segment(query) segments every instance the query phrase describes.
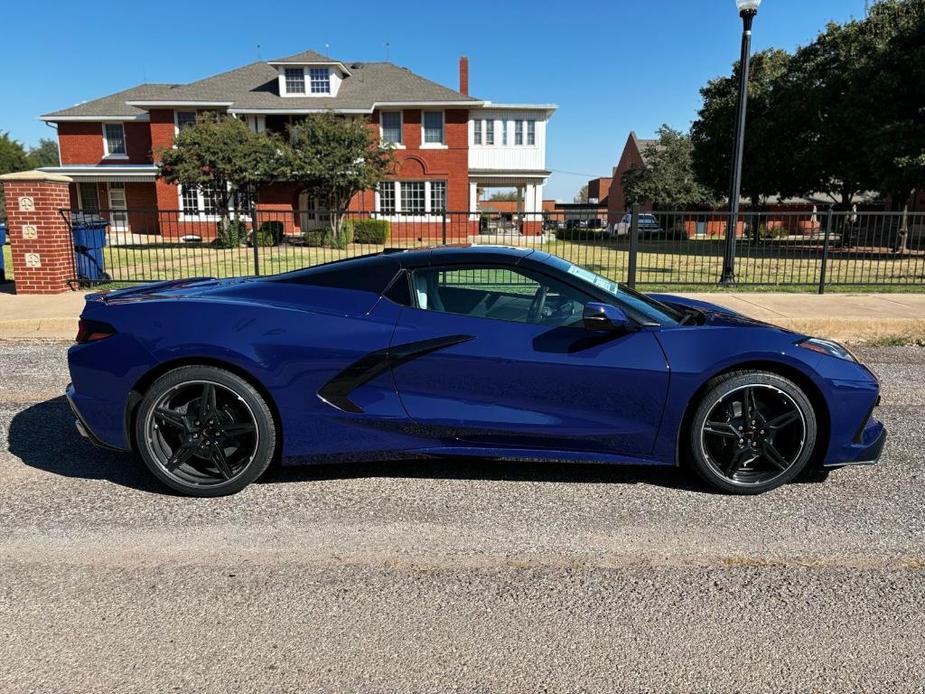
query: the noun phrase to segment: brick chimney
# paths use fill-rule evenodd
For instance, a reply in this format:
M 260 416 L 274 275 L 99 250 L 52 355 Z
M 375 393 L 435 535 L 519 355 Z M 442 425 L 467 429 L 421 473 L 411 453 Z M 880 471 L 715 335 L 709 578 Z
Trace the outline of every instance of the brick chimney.
M 459 60 L 459 92 L 464 95 L 469 95 L 469 62 L 467 56 L 461 56 Z

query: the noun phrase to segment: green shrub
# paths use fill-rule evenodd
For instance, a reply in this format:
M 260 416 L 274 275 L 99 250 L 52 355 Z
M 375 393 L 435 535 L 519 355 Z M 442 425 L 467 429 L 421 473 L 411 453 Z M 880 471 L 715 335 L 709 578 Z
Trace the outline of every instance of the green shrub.
M 381 245 L 385 244 L 389 236 L 390 230 L 389 222 L 385 220 L 371 219 L 357 219 L 355 220 L 350 220 L 353 234 L 352 242 L 362 244 L 374 244 Z
M 758 227 L 758 234 L 760 239 L 779 239 L 788 236 L 788 232 L 787 229 L 781 226 L 769 227 L 763 224 Z
M 306 246 L 319 247 L 325 246 L 329 234 L 329 230 L 324 228 L 317 228 L 304 231 L 302 235 Z
M 235 248 L 241 246 L 244 242 L 247 236 L 246 226 L 243 220 L 229 220 L 224 228 L 221 221 L 216 224 L 216 236 L 215 245 L 220 248 Z
M 573 241 L 590 241 L 594 242 L 603 240 L 603 230 L 599 229 L 575 228 L 558 229 L 555 233 L 558 240 Z
M 284 234 L 284 224 L 280 221 L 267 221 L 262 223 L 256 233 L 250 235 L 249 240 L 251 245 L 256 241 L 257 245 L 263 247 L 279 245 L 282 241 Z

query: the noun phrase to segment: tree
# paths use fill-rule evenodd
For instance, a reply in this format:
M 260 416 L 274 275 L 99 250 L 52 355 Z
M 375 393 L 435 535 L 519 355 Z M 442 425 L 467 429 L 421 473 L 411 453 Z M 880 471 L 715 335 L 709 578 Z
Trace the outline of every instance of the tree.
M 575 195 L 574 200 L 575 203 L 587 203 L 589 199 L 589 188 L 588 184 L 584 184 L 579 190 L 577 194 Z
M 925 0 L 882 0 L 871 7 L 859 37 L 864 44 L 862 51 L 866 59 L 861 65 L 858 77 L 871 110 L 868 122 L 871 129 L 868 154 L 879 192 L 889 194 L 897 210 L 905 204 L 913 190 L 925 188 Z
M 517 191 L 497 191 L 492 193 L 488 200 L 492 201 L 517 201 Z
M 59 152 L 57 144 L 54 139 L 42 138 L 37 146 L 30 148 L 28 155 L 31 168 L 52 167 L 60 166 Z
M 683 209 L 712 203 L 710 191 L 698 182 L 693 170 L 693 145 L 689 136 L 664 124 L 658 131 L 657 143 L 647 146 L 642 154 L 646 164 L 643 168 L 631 168 L 623 174 L 621 181 L 628 203 L 632 204 L 648 202 L 663 210 Z
M 784 50 L 772 49 L 757 53 L 752 57 L 748 87 L 748 110 L 743 161 L 742 191 L 756 209 L 761 205 L 761 199 L 779 192 L 787 175 L 786 166 L 793 152 L 786 140 L 779 117 L 787 107 L 778 98 L 780 84 L 790 65 L 790 57 Z M 693 164 L 697 179 L 718 198 L 727 198 L 730 183 L 738 97 L 740 66 L 737 61 L 730 76 L 713 79 L 701 90 L 703 104 L 691 129 L 691 139 L 694 145 Z
M 19 171 L 30 169 L 30 162 L 23 146 L 20 142 L 11 138 L 7 132 L 0 133 L 0 174 L 4 174 Z M 6 215 L 3 191 L 3 186 L 0 184 L 0 219 L 5 219 Z
M 221 218 L 220 230 L 226 234 L 237 228 L 244 201 L 251 198 L 256 202 L 255 194 L 259 188 L 276 179 L 282 160 L 283 143 L 279 137 L 268 133 L 254 133 L 245 122 L 228 116 L 207 113 L 200 115 L 196 124 L 182 129 L 175 137 L 174 147 L 158 150 L 158 176 L 171 183 L 195 187 L 210 194 Z
M 290 143 L 286 150 L 280 178 L 298 183 L 319 202 L 319 207 L 329 214 L 332 242 L 339 247 L 345 245 L 342 228 L 342 222 L 350 201 L 360 191 L 373 189 L 392 172 L 394 157 L 391 146 L 380 142 L 377 129 L 370 127 L 368 119 L 348 118 L 329 112 L 312 114 L 290 127 Z

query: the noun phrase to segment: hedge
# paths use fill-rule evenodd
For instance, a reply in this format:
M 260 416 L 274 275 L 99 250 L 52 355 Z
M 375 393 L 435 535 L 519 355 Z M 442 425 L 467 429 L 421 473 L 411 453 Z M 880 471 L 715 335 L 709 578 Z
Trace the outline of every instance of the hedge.
M 371 244 L 382 245 L 386 243 L 390 233 L 390 226 L 388 221 L 373 219 L 356 219 L 345 222 L 352 227 L 353 233 L 353 242 L 361 244 Z

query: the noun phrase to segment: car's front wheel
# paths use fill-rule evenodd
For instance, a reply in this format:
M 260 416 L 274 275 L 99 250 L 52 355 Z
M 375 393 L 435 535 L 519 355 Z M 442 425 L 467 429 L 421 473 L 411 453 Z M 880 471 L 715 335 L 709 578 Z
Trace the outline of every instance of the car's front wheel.
M 164 374 L 151 385 L 138 408 L 135 430 L 138 451 L 147 466 L 158 479 L 176 491 L 193 496 L 211 497 L 235 493 L 258 478 L 268 467 L 276 451 L 277 433 L 273 416 L 265 400 L 251 384 L 234 373 L 211 366 L 183 366 Z
M 760 371 L 727 373 L 713 380 L 699 403 L 691 421 L 690 432 L 691 459 L 694 469 L 710 485 L 722 491 L 738 494 L 756 494 L 768 491 L 789 482 L 803 470 L 811 458 L 817 437 L 817 418 L 811 401 L 797 384 L 775 373 Z

